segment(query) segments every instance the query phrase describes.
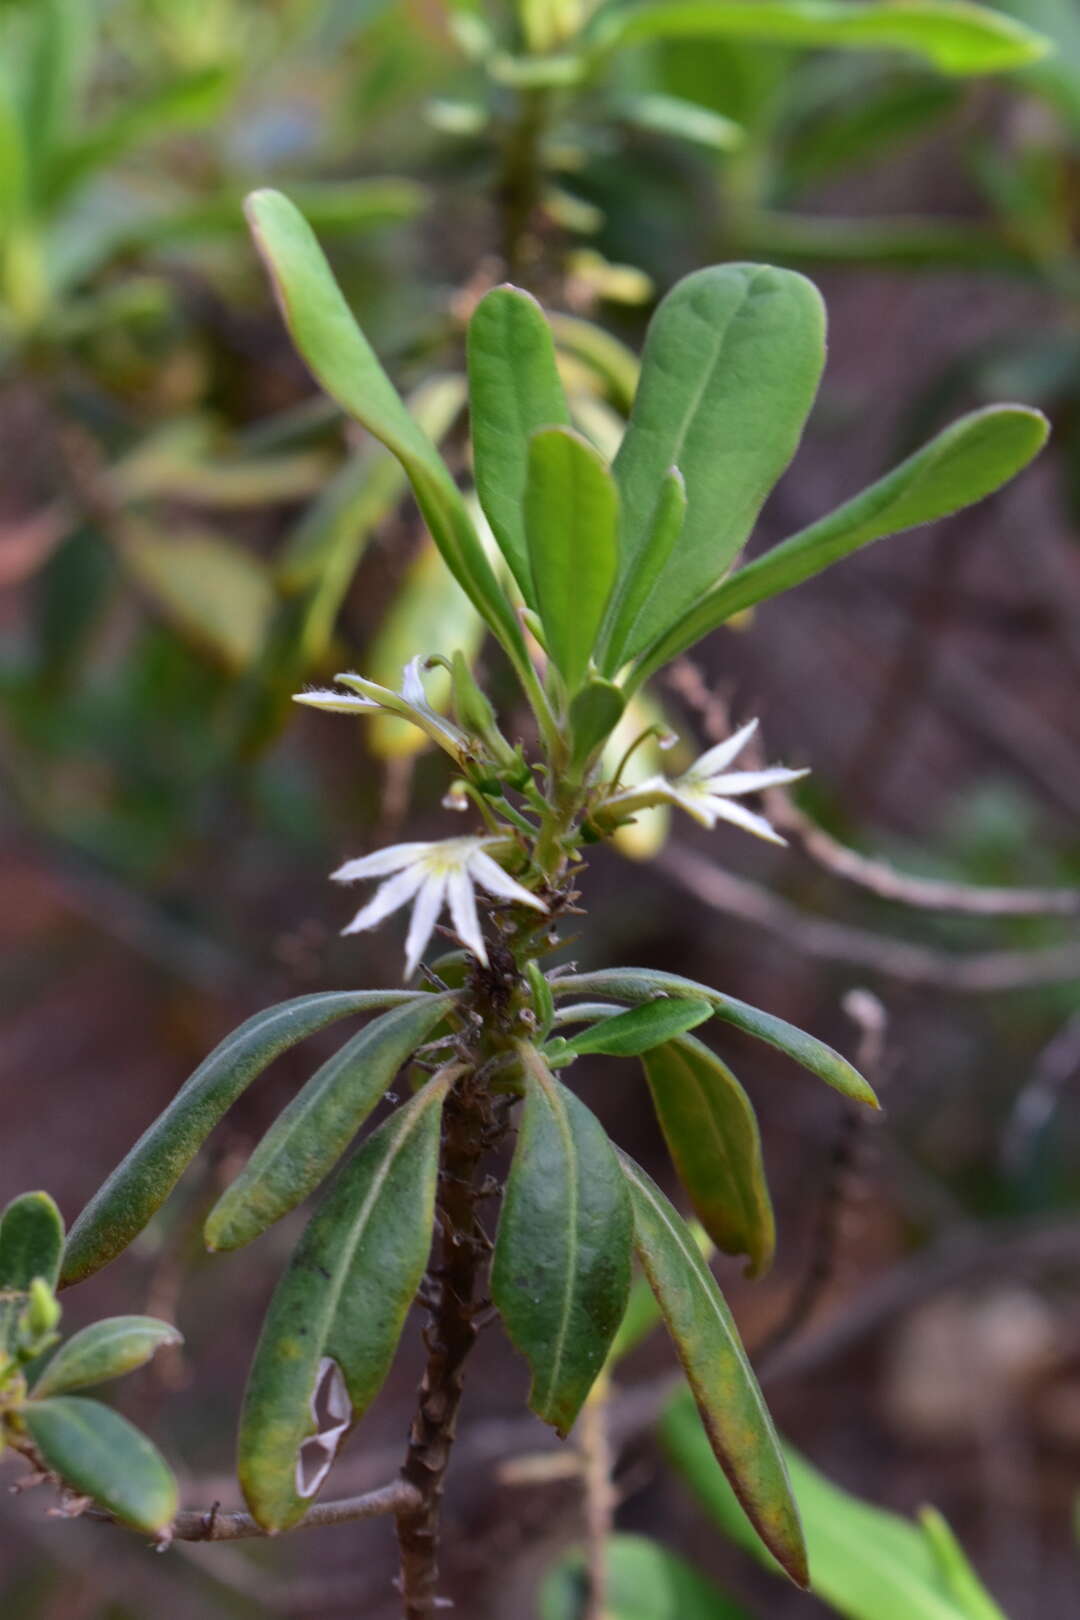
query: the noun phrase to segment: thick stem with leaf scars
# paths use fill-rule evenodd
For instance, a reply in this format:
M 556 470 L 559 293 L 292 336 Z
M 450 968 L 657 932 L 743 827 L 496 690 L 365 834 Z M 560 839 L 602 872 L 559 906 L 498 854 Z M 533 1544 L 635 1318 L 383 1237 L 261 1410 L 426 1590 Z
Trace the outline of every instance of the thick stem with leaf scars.
M 468 1071 L 449 1093 L 444 1107 L 437 1210 L 439 1230 L 438 1263 L 428 1274 L 434 1296 L 424 1336 L 428 1352 L 401 1480 L 419 1493 L 419 1507 L 398 1517 L 400 1580 L 405 1620 L 422 1620 L 440 1606 L 437 1595 L 440 1507 L 463 1388 L 465 1363 L 478 1335 L 478 1317 L 485 1308 L 481 1294 L 491 1244 L 479 1221 L 478 1207 L 483 1188 L 482 1161 L 507 1130 L 509 1099 L 492 1094 L 482 1067 Z

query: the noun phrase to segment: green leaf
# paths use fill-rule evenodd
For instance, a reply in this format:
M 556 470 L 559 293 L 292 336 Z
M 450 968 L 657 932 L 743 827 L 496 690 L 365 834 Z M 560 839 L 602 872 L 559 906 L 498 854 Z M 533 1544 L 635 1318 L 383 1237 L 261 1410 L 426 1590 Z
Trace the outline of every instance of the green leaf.
M 619 1361 L 631 1353 L 663 1320 L 659 1304 L 646 1278 L 637 1276 L 632 1285 L 626 1311 L 609 1353 L 608 1368 L 613 1369 Z M 708 1264 L 716 1248 L 697 1220 L 688 1223 L 688 1228 L 704 1259 Z
M 249 667 L 261 647 L 274 603 L 274 590 L 266 567 L 254 555 L 214 534 L 192 528 L 157 533 L 142 521 L 125 523 L 122 551 L 125 563 L 140 586 L 171 623 L 192 641 L 205 648 L 235 673 Z
M 720 152 L 731 152 L 739 149 L 745 141 L 746 131 L 733 120 L 695 102 L 659 92 L 638 92 L 617 97 L 613 109 L 615 115 L 638 127 L 663 135 L 690 141 Z
M 684 1221 L 642 1169 L 620 1151 L 619 1157 L 632 1198 L 636 1250 L 662 1311 L 714 1453 L 762 1541 L 798 1585 L 808 1585 L 806 1554 L 800 1523 L 776 1433 L 729 1310 Z
M 509 284 L 492 289 L 478 304 L 469 323 L 467 344 L 471 433 L 477 494 L 494 535 L 528 606 L 537 608 L 522 509 L 531 435 L 539 428 L 570 424 L 570 414 L 556 364 L 552 332 L 537 301 L 528 293 Z
M 712 1006 L 700 998 L 659 997 L 627 1011 L 619 1012 L 568 1040 L 563 1051 L 579 1056 L 593 1054 L 616 1056 L 639 1056 L 700 1024 L 712 1016 Z
M 604 744 L 618 725 L 625 708 L 625 699 L 621 689 L 611 682 L 592 677 L 575 695 L 571 702 L 569 712 L 569 727 L 572 740 L 571 764 L 576 769 L 583 769 L 596 749 Z
M 878 1509 L 836 1486 L 788 1445 L 784 1454 L 805 1531 L 814 1595 L 850 1620 L 1005 1620 L 987 1595 L 982 1610 L 958 1604 L 932 1544 L 923 1531 L 900 1516 Z M 767 1567 L 777 1570 L 769 1553 L 763 1549 L 713 1455 L 687 1392 L 679 1391 L 664 1412 L 660 1427 L 667 1452 L 706 1508 L 726 1534 Z
M 934 1507 L 922 1507 L 918 1515 L 919 1524 L 932 1555 L 943 1585 L 966 1620 L 1006 1620 L 1003 1612 L 989 1595 L 966 1556 L 962 1547 L 944 1517 Z
M 178 130 L 201 126 L 213 120 L 223 109 L 234 83 L 230 69 L 216 65 L 193 70 L 123 104 L 116 112 L 88 132 L 67 140 L 55 155 L 48 177 L 47 200 L 53 206 L 96 170 L 128 153 Z
M 566 976 L 552 982 L 553 993 L 559 997 L 570 994 L 597 995 L 630 1002 L 648 1001 L 661 994 L 707 1000 L 718 1018 L 775 1047 L 853 1101 L 879 1107 L 872 1089 L 855 1068 L 831 1047 L 780 1018 L 683 976 L 636 968 L 617 968 Z
M 732 1601 L 681 1558 L 646 1537 L 616 1533 L 605 1542 L 608 1586 L 605 1607 L 606 1620 L 753 1620 L 746 1610 Z M 580 1620 L 585 1612 L 584 1557 L 575 1552 L 561 1561 L 545 1578 L 539 1594 L 539 1620 Z
M 891 0 L 885 4 L 856 0 L 664 0 L 645 0 L 603 12 L 592 28 L 593 41 L 602 49 L 661 38 L 714 37 L 809 49 L 832 47 L 859 50 L 896 50 L 914 53 L 945 74 L 978 74 L 1009 70 L 1038 60 L 1047 53 L 1047 41 L 1031 30 L 968 0 Z
M 622 511 L 620 593 L 634 589 L 631 577 L 640 570 L 657 576 L 620 656 L 632 656 L 664 632 L 722 577 L 747 538 L 763 502 L 792 457 L 814 397 L 824 360 L 824 307 L 814 285 L 794 272 L 760 265 L 732 264 L 700 270 L 680 281 L 659 305 L 648 330 L 639 386 L 624 440 L 613 467 Z M 676 465 L 684 477 L 688 504 L 685 522 L 662 567 L 654 569 L 649 554 L 655 508 L 663 480 Z M 668 545 L 668 529 L 660 528 L 657 543 Z
M 164 1530 L 176 1515 L 178 1496 L 176 1482 L 164 1460 L 149 1440 L 120 1414 L 94 1400 L 67 1396 L 23 1405 L 19 1415 L 48 1467 L 76 1492 L 87 1495 L 123 1523 L 149 1534 Z
M 69 1235 L 60 1279 L 65 1286 L 85 1279 L 121 1253 L 152 1217 L 219 1121 L 246 1088 L 277 1056 L 327 1025 L 356 1014 L 401 1005 L 424 993 L 401 991 L 360 991 L 356 992 L 322 992 L 291 999 L 254 1015 L 220 1043 L 198 1068 L 82 1211 Z
M 511 1340 L 529 1363 L 532 1379 L 528 1404 L 536 1414 L 566 1436 L 603 1365 L 625 1310 L 630 1284 L 631 1213 L 627 1193 L 611 1143 L 595 1116 L 554 1078 L 534 1048 L 523 1049 L 527 1093 L 519 1137 L 504 1196 L 491 1272 L 492 1295 Z
M 448 1083 L 447 1076 L 434 1079 L 362 1144 L 336 1179 L 307 1228 L 273 1296 L 256 1351 L 245 1396 L 239 1432 L 239 1478 L 251 1512 L 265 1530 L 283 1530 L 303 1516 L 320 1481 L 312 1482 L 311 1465 L 319 1462 L 316 1437 L 320 1423 L 311 1409 L 329 1358 L 340 1369 L 351 1410 L 344 1421 L 356 1423 L 380 1389 L 393 1358 L 407 1312 L 423 1274 L 431 1242 L 438 1159 L 441 1110 Z
M 256 243 L 271 275 L 291 337 L 315 378 L 328 394 L 387 446 L 405 468 L 422 514 L 451 572 L 507 649 L 519 670 L 527 657 L 517 620 L 491 569 L 456 485 L 432 441 L 408 412 L 353 317 L 310 226 L 291 202 L 277 191 L 253 192 L 245 206 Z
M 32 1397 L 35 1401 L 72 1390 L 93 1385 L 124 1375 L 149 1361 L 161 1347 L 182 1344 L 182 1335 L 170 1324 L 151 1317 L 130 1315 L 101 1320 L 79 1331 L 56 1352 L 33 1387 Z
M 1021 406 L 1004 405 L 985 408 L 959 419 L 888 474 L 831 513 L 746 565 L 699 603 L 649 654 L 644 671 L 652 672 L 738 612 L 803 582 L 869 542 L 951 515 L 999 489 L 1027 465 L 1045 444 L 1050 427 L 1041 412 Z
M 537 430 L 530 440 L 524 498 L 524 520 L 533 583 L 548 650 L 572 693 L 581 685 L 595 648 L 605 609 L 616 575 L 618 502 L 615 485 L 601 458 L 584 439 L 568 427 Z
M 208 1248 L 232 1251 L 251 1241 L 305 1199 L 326 1176 L 395 1079 L 395 1075 L 443 1019 L 455 996 L 451 994 L 429 995 L 388 1012 L 365 1027 L 321 1067 L 280 1114 L 258 1144 L 244 1168 L 216 1202 L 203 1228 Z
M 639 359 L 633 351 L 601 327 L 580 317 L 554 313 L 550 317 L 550 324 L 559 350 L 589 369 L 601 384 L 606 397 L 614 407 L 624 415 L 629 414 L 640 373 Z
M 642 1058 L 657 1114 L 676 1170 L 706 1233 L 725 1254 L 748 1256 L 748 1276 L 758 1276 L 769 1268 L 775 1248 L 775 1223 L 764 1170 L 759 1129 L 751 1101 L 731 1071 L 700 1041 L 685 1037 L 656 1048 Z
M 0 1216 L 0 1358 L 6 1349 L 13 1349 L 15 1329 L 28 1302 L 30 1287 L 35 1278 L 41 1278 L 51 1290 L 56 1288 L 64 1242 L 64 1228 L 61 1215 L 53 1199 L 43 1191 L 25 1193 L 11 1201 Z
M 91 9 L 78 0 L 39 0 L 31 9 L 32 29 L 26 62 L 19 73 L 27 145 L 35 176 L 35 192 L 39 197 L 46 192 L 52 161 L 70 126 L 77 120 L 86 67 L 92 47 L 95 24 Z
M 672 467 L 663 476 L 653 512 L 648 538 L 638 564 L 623 578 L 621 591 L 613 601 L 610 610 L 611 628 L 606 640 L 604 664 L 615 671 L 621 665 L 627 643 L 632 642 L 636 621 L 664 570 L 685 526 L 687 503 L 685 480 L 677 467 Z

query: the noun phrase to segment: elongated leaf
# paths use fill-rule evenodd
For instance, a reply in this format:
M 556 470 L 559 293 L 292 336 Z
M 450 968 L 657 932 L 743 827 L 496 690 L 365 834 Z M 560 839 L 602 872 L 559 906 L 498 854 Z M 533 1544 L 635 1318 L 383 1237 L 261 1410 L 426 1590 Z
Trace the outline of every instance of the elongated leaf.
M 70 1232 L 60 1281 L 66 1286 L 88 1277 L 118 1255 L 147 1224 L 216 1125 L 244 1090 L 277 1056 L 315 1032 L 346 1016 L 402 1005 L 419 993 L 390 991 L 321 992 L 289 1000 L 254 1015 L 217 1046 L 158 1117 L 83 1210 Z
M 30 1285 L 38 1277 L 52 1290 L 57 1283 L 64 1240 L 64 1225 L 54 1200 L 46 1192 L 29 1192 L 11 1201 L 0 1216 L 0 1356 L 13 1345 L 16 1326 L 28 1301 Z
M 78 1493 L 87 1495 L 124 1523 L 150 1534 L 164 1529 L 175 1517 L 178 1497 L 176 1482 L 164 1460 L 151 1442 L 119 1413 L 91 1399 L 65 1396 L 39 1402 L 30 1402 L 21 1408 L 20 1417 L 49 1468 Z
M 597 995 L 630 1002 L 647 1001 L 660 994 L 707 1000 L 718 1018 L 778 1048 L 816 1076 L 855 1101 L 879 1107 L 872 1089 L 855 1068 L 831 1047 L 780 1018 L 682 976 L 635 968 L 613 968 L 585 974 L 569 975 L 551 982 L 553 993 L 560 997 L 569 994 Z
M 624 1313 L 630 1286 L 631 1215 L 629 1201 L 613 1148 L 602 1127 L 585 1105 L 556 1081 L 533 1048 L 524 1057 L 527 1091 L 521 1128 L 502 1207 L 491 1274 L 492 1296 L 514 1345 L 526 1357 L 532 1376 L 528 1405 L 563 1436 L 569 1432 L 601 1368 Z
M 967 0 L 890 0 L 886 5 L 865 0 L 664 0 L 647 0 L 602 13 L 592 33 L 602 48 L 660 38 L 717 37 L 804 48 L 893 49 L 914 53 L 944 73 L 971 74 L 1009 70 L 1041 59 L 1048 43 L 1030 29 Z
M 630 657 L 662 634 L 721 579 L 745 541 L 764 500 L 793 455 L 815 394 L 824 361 L 824 307 L 814 285 L 794 272 L 762 265 L 732 264 L 700 270 L 681 280 L 663 300 L 649 326 L 638 390 L 624 440 L 613 467 L 622 503 L 620 593 L 639 569 L 658 576 L 620 654 Z M 661 569 L 653 570 L 648 554 L 654 511 L 664 477 L 677 465 L 686 483 L 687 518 Z M 657 543 L 669 544 L 667 530 L 661 527 Z
M 234 672 L 249 667 L 263 642 L 274 603 L 273 586 L 265 566 L 248 551 L 207 530 L 190 527 L 178 531 L 174 523 L 166 535 L 142 521 L 126 524 L 122 555 L 129 570 L 155 606 L 191 641 L 207 650 Z
M 931 1507 L 922 1507 L 918 1516 L 920 1528 L 929 1547 L 943 1586 L 966 1620 L 1006 1620 L 1003 1612 L 986 1591 L 948 1523 L 938 1511 Z
M 447 1087 L 446 1078 L 434 1080 L 367 1139 L 343 1169 L 311 1221 L 274 1293 L 254 1358 L 244 1402 L 239 1435 L 239 1478 L 251 1511 L 264 1529 L 285 1529 L 304 1514 L 313 1491 L 303 1494 L 303 1447 L 319 1429 L 312 1407 L 323 1361 L 329 1357 L 341 1371 L 351 1409 L 347 1422 L 357 1422 L 375 1397 L 391 1364 L 408 1308 L 419 1285 L 431 1244 L 441 1111 Z
M 685 482 L 678 468 L 673 467 L 663 476 L 652 517 L 649 536 L 635 567 L 623 577 L 621 590 L 610 611 L 611 627 L 606 639 L 604 665 L 614 671 L 622 663 L 627 643 L 633 641 L 635 623 L 665 568 L 685 525 L 687 502 Z
M 798 584 L 872 541 L 951 515 L 999 489 L 1028 464 L 1045 443 L 1050 428 L 1042 413 L 1025 407 L 1006 405 L 984 408 L 958 420 L 888 474 L 831 513 L 745 566 L 711 593 L 648 654 L 647 669 L 655 670 L 733 615 Z
M 987 1594 L 983 1611 L 963 1607 L 950 1589 L 949 1578 L 924 1531 L 899 1516 L 874 1507 L 838 1487 L 808 1463 L 796 1450 L 786 1445 L 785 1457 L 806 1536 L 814 1594 L 850 1620 L 1004 1620 Z M 666 1449 L 707 1510 L 729 1536 L 761 1562 L 776 1570 L 772 1558 L 760 1543 L 721 1470 L 717 1466 L 688 1392 L 679 1390 L 663 1413 L 661 1429 Z
M 468 327 L 468 363 L 471 431 L 476 487 L 480 502 L 501 550 L 529 607 L 537 608 L 522 511 L 531 436 L 538 428 L 570 424 L 570 415 L 556 364 L 552 332 L 538 303 L 530 294 L 510 285 L 493 288 L 477 305 Z
M 564 1049 L 577 1055 L 600 1054 L 615 1056 L 639 1056 L 700 1024 L 712 1016 L 713 1009 L 708 1002 L 700 998 L 660 997 L 596 1023 L 568 1041 Z
M 775 1248 L 775 1223 L 764 1170 L 759 1129 L 751 1101 L 731 1071 L 701 1041 L 685 1037 L 654 1048 L 642 1060 L 656 1110 L 675 1168 L 706 1233 L 724 1253 L 748 1256 L 748 1274 L 755 1277 L 769 1268 Z
M 583 318 L 554 313 L 549 318 L 559 351 L 588 368 L 603 386 L 604 394 L 613 406 L 625 416 L 630 411 L 640 372 L 639 359 L 633 351 L 601 327 Z
M 749 1613 L 731 1600 L 681 1558 L 646 1537 L 616 1533 L 605 1542 L 608 1582 L 605 1613 L 609 1620 L 753 1620 Z M 579 1620 L 586 1613 L 585 1562 L 581 1553 L 573 1553 L 547 1574 L 539 1595 L 539 1620 Z
M 613 110 L 616 115 L 639 127 L 664 135 L 701 144 L 717 151 L 728 152 L 737 150 L 745 141 L 746 131 L 733 120 L 695 102 L 659 92 L 637 92 L 618 97 Z
M 530 440 L 524 498 L 524 523 L 535 594 L 549 652 L 572 692 L 580 686 L 594 650 L 617 568 L 617 498 L 614 483 L 598 454 L 570 428 L 554 428 L 537 430 Z
M 37 1400 L 96 1384 L 124 1375 L 149 1361 L 161 1347 L 181 1344 L 183 1336 L 171 1324 L 147 1316 L 121 1316 L 96 1322 L 77 1333 L 56 1352 L 33 1387 L 32 1397 Z
M 685 1223 L 644 1171 L 620 1151 L 619 1157 L 632 1199 L 636 1250 L 662 1311 L 714 1453 L 759 1536 L 788 1574 L 800 1585 L 808 1585 L 806 1552 L 798 1515 L 777 1436 L 729 1310 Z
M 518 623 L 495 578 L 456 485 L 432 441 L 409 414 L 352 315 L 312 231 L 298 210 L 280 192 L 258 191 L 247 200 L 246 209 L 255 240 L 272 277 L 283 314 L 295 345 L 323 389 L 385 444 L 404 466 L 424 518 L 452 573 L 517 663 L 526 657 Z
M 324 1179 L 392 1083 L 397 1072 L 440 1023 L 454 999 L 452 994 L 427 996 L 392 1010 L 365 1027 L 315 1073 L 262 1138 L 242 1171 L 221 1196 L 207 1218 L 204 1234 L 208 1248 L 230 1250 L 245 1245 L 301 1202 Z

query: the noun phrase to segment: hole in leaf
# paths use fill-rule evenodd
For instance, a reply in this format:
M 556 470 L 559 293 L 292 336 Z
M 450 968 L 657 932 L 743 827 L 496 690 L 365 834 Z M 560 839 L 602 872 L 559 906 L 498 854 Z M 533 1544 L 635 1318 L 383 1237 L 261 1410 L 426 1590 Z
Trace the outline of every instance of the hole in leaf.
M 298 1495 L 304 1498 L 312 1497 L 328 1475 L 342 1440 L 352 1420 L 352 1407 L 340 1368 L 332 1358 L 325 1357 L 320 1361 L 310 1407 L 317 1432 L 302 1443 L 297 1460 L 296 1487 Z

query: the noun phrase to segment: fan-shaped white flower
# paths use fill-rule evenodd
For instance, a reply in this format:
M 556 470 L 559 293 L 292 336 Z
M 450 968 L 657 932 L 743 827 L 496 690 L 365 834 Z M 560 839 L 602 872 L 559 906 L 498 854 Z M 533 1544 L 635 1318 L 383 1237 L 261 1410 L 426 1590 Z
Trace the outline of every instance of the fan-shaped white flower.
M 733 762 L 757 729 L 758 721 L 753 720 L 701 756 L 681 777 L 673 778 L 655 776 L 612 798 L 608 805 L 626 812 L 661 802 L 668 802 L 681 808 L 710 831 L 719 820 L 725 820 L 759 837 L 778 844 L 786 842 L 764 817 L 735 801 L 744 795 L 791 783 L 808 774 L 807 770 L 776 767 L 745 771 L 730 771 L 726 768 Z
M 505 872 L 487 850 L 501 839 L 475 836 L 436 841 L 402 843 L 350 861 L 331 874 L 335 881 L 348 882 L 383 876 L 387 879 L 342 932 L 349 934 L 369 929 L 412 901 L 412 914 L 406 942 L 406 980 L 414 974 L 444 906 L 448 907 L 455 931 L 468 950 L 486 966 L 488 959 L 476 906 L 476 887 L 496 897 L 546 911 L 546 904 Z
M 460 761 L 467 747 L 467 738 L 453 723 L 435 711 L 428 702 L 421 679 L 421 671 L 425 664 L 425 655 L 418 655 L 404 667 L 401 692 L 395 692 L 351 672 L 334 676 L 336 682 L 351 689 L 348 693 L 325 689 L 315 689 L 295 694 L 293 701 L 324 710 L 350 714 L 383 711 L 392 713 L 412 722 L 455 759 Z

